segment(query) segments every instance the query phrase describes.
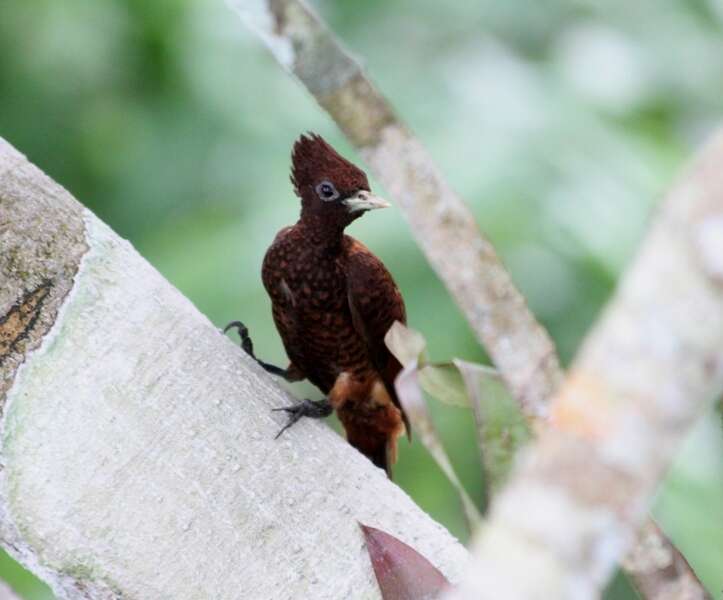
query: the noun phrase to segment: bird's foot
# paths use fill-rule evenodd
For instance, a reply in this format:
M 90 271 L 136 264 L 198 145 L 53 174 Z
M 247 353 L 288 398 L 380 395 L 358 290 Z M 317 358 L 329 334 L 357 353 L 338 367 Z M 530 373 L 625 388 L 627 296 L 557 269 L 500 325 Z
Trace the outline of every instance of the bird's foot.
M 244 351 L 257 361 L 253 348 L 253 344 L 249 335 L 248 329 L 241 321 L 233 321 L 226 325 L 223 331 L 224 334 L 231 329 L 236 329 L 241 340 L 241 346 Z
M 224 335 L 229 329 L 237 329 L 241 342 L 241 346 L 244 351 L 260 365 L 263 369 L 272 374 L 283 378 L 288 381 L 295 381 L 299 378 L 293 376 L 288 370 L 266 362 L 256 357 L 254 353 L 253 344 L 248 332 L 248 328 L 240 321 L 232 321 L 223 330 Z
M 274 411 L 282 411 L 287 412 L 289 416 L 287 424 L 276 434 L 275 439 L 278 439 L 284 431 L 288 429 L 303 417 L 317 418 L 323 418 L 328 416 L 333 412 L 333 408 L 327 399 L 319 401 L 313 401 L 306 399 L 301 402 L 291 406 L 272 409 Z

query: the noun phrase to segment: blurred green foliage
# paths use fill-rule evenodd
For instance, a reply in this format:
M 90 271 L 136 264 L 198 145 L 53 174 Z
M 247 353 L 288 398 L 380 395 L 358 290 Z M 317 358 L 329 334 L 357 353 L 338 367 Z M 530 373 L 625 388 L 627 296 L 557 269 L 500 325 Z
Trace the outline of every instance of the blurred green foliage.
M 474 3 L 427 0 L 323 1 L 316 6 L 336 31 L 366 63 L 371 74 L 427 146 L 452 184 L 469 202 L 537 315 L 550 330 L 567 362 L 609 295 L 644 231 L 651 211 L 688 156 L 720 120 L 723 98 L 723 1 L 610 0 L 602 5 L 586 0 L 483 0 Z M 295 220 L 298 208 L 288 181 L 288 154 L 294 138 L 307 129 L 320 132 L 345 154 L 358 159 L 327 117 L 280 68 L 223 3 L 192 0 L 64 0 L 4 0 L 0 20 L 0 133 L 125 237 L 217 325 L 239 317 L 250 325 L 259 356 L 278 362 L 285 361 L 258 275 L 261 258 L 277 229 Z M 712 591 L 723 590 L 723 448 L 718 421 L 710 417 L 691 436 L 657 500 L 657 515 Z M 398 280 L 406 299 L 411 324 L 425 333 L 434 359 L 485 359 L 462 317 L 425 262 L 397 210 L 366 216 L 351 231 L 381 256 Z M 420 447 L 403 445 L 396 478 L 418 503 L 463 539 L 467 535 L 453 491 Z M 434 413 L 464 482 L 479 501 L 484 497 L 471 419 L 466 411 L 434 406 Z M 27 599 L 50 596 L 3 555 L 0 572 Z M 625 580 L 617 579 L 607 592 L 609 598 L 632 598 Z

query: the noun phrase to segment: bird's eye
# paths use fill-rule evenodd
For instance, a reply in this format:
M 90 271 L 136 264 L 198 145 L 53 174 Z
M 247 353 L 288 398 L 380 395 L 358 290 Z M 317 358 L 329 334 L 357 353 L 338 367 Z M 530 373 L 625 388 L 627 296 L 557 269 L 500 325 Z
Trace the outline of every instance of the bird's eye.
M 331 182 L 327 181 L 323 181 L 316 186 L 316 191 L 318 195 L 322 200 L 327 201 L 331 201 L 335 200 L 339 197 L 339 193 Z

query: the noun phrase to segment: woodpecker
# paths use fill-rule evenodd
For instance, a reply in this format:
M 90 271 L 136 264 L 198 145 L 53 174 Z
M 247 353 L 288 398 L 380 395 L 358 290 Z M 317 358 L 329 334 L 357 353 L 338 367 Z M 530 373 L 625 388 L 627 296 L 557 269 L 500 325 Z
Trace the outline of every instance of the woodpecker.
M 346 227 L 368 211 L 388 207 L 388 203 L 372 193 L 365 173 L 340 155 L 318 134 L 300 136 L 293 146 L 291 181 L 301 204 L 300 218 L 297 223 L 279 231 L 264 257 L 262 269 L 263 284 L 271 300 L 273 318 L 290 361 L 286 370 L 256 358 L 247 328 L 239 321 L 231 322 L 225 329 L 237 328 L 243 349 L 266 370 L 291 382 L 308 379 L 326 396 L 320 401 L 304 400 L 296 405 L 275 409 L 288 412 L 289 420 L 278 436 L 303 417 L 323 418 L 335 411 L 345 430 L 348 442 L 391 476 L 391 467 L 396 462 L 398 437 L 411 430 L 395 391 L 394 380 L 403 367 L 385 346 L 384 337 L 394 321 L 406 322 L 405 306 L 398 287 L 383 263 L 362 243 L 344 233 Z

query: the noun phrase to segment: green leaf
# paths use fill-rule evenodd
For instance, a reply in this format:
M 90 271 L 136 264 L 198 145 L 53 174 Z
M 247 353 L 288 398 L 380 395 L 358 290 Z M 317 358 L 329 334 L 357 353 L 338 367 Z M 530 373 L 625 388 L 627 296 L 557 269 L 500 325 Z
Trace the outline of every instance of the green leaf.
M 444 363 L 429 363 L 420 368 L 420 382 L 424 391 L 439 401 L 453 406 L 471 408 L 470 396 L 464 379 L 459 369 L 453 361 Z M 494 368 L 482 365 L 475 365 L 479 370 L 480 375 L 484 374 L 494 380 L 500 380 L 498 371 Z
M 432 421 L 422 390 L 442 402 L 454 406 L 471 407 L 474 416 L 479 451 L 489 493 L 495 493 L 502 485 L 512 467 L 517 450 L 530 440 L 531 434 L 527 422 L 516 401 L 510 394 L 496 369 L 491 367 L 456 359 L 449 363 L 425 363 L 426 341 L 420 333 L 395 321 L 384 339 L 390 350 L 405 367 L 395 383 L 399 398 L 413 428 L 438 465 L 458 492 L 469 523 L 474 527 L 480 522 L 479 512 L 463 488 L 445 451 Z
M 532 435 L 527 422 L 516 401 L 510 394 L 499 375 L 491 373 L 489 368 L 477 364 L 455 359 L 454 362 L 462 376 L 473 408 L 481 456 L 489 487 L 493 493 L 497 492 L 506 479 L 512 467 L 517 451 L 530 440 Z
M 469 527 L 472 532 L 478 528 L 481 523 L 481 515 L 478 509 L 462 485 L 450 461 L 435 427 L 422 392 L 418 377 L 419 373 L 416 360 L 409 363 L 397 377 L 395 383 L 397 394 L 411 424 L 417 436 L 458 493 Z

